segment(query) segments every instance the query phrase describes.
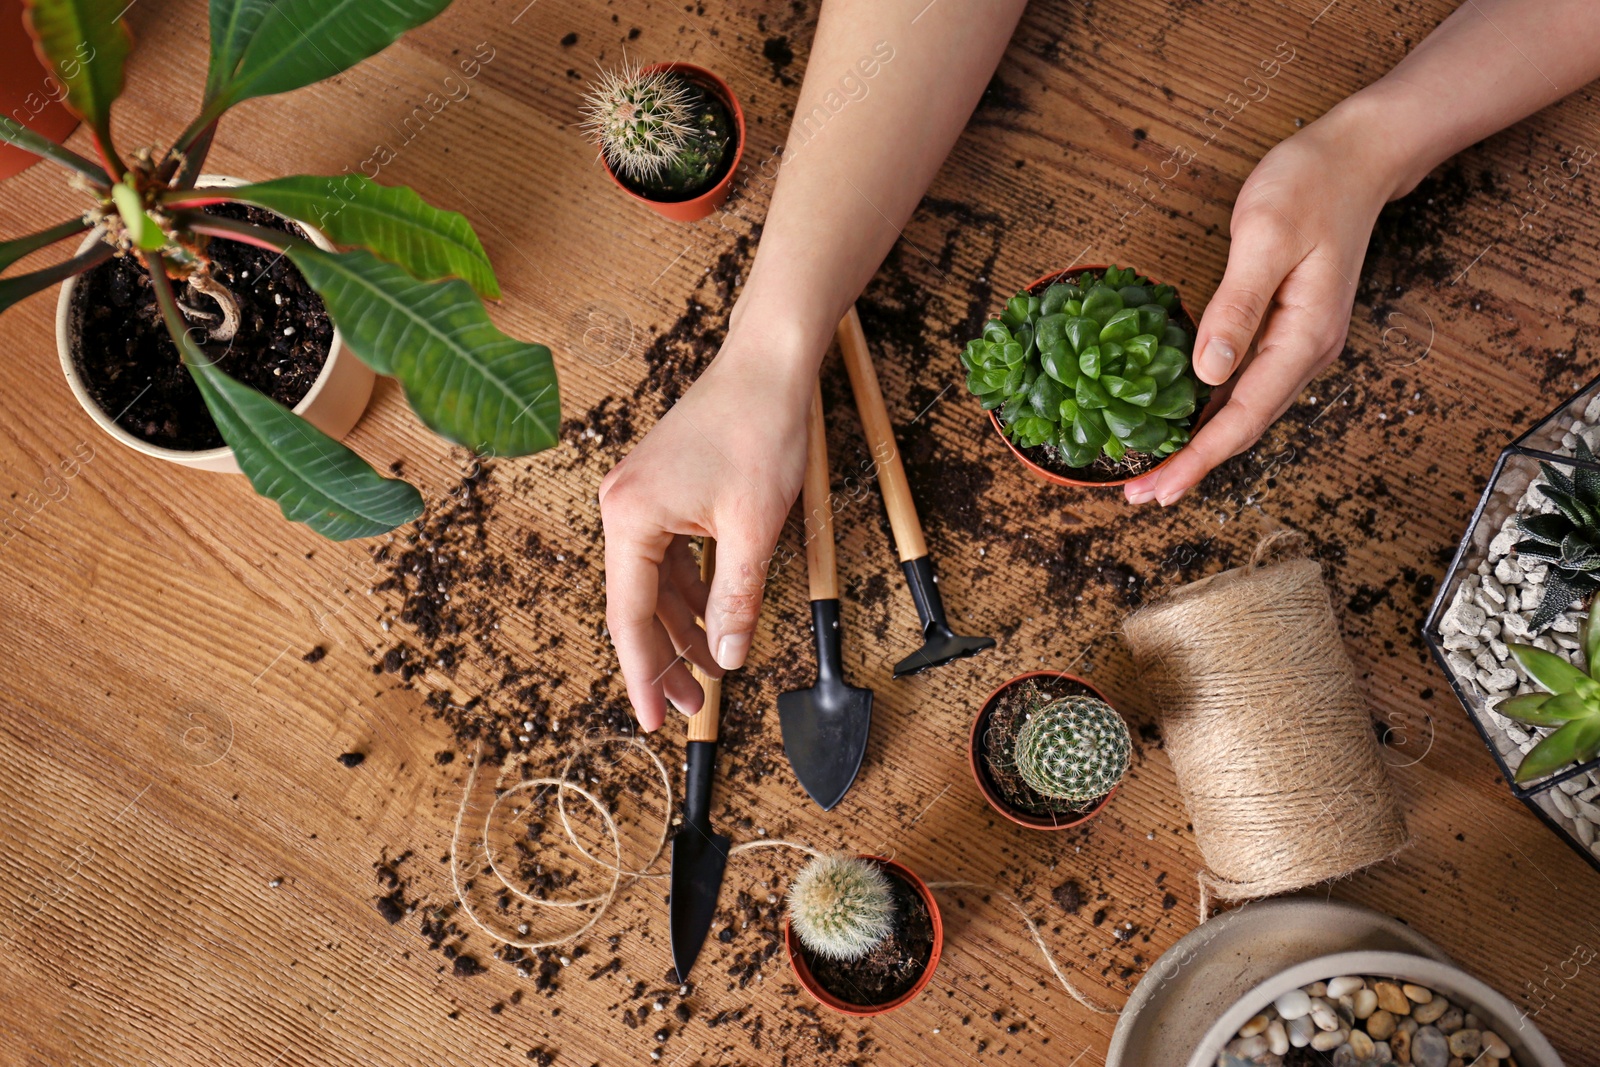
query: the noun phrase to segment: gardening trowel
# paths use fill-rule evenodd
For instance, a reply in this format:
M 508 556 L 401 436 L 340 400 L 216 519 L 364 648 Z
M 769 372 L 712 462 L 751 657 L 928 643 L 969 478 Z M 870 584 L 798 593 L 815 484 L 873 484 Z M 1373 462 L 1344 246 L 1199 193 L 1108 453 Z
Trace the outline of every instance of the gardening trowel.
M 948 625 L 922 531 L 858 313 L 852 305 L 836 331 L 867 440 L 877 466 L 881 489 L 902 567 L 908 581 L 920 619 L 925 644 L 894 667 L 894 677 L 902 678 L 996 646 L 992 637 L 968 637 L 955 634 Z
M 687 719 L 686 770 L 682 823 L 672 842 L 669 915 L 670 938 L 673 963 L 680 982 L 685 982 L 712 924 L 731 841 L 713 831 L 708 818 L 716 760 L 722 684 L 695 668 L 694 674 L 704 690 L 704 703 L 700 711 Z M 702 545 L 701 576 L 709 585 L 714 572 L 715 544 L 709 537 Z
M 810 600 L 817 661 L 817 679 L 814 687 L 780 694 L 778 703 L 784 748 L 796 776 L 811 798 L 825 810 L 831 810 L 844 796 L 857 775 L 866 751 L 874 692 L 845 683 L 841 659 L 840 607 L 832 523 L 829 469 L 820 383 L 814 392 L 808 432 L 807 464 L 802 498 L 808 525 L 814 516 L 818 528 L 813 532 L 808 528 L 807 555 Z

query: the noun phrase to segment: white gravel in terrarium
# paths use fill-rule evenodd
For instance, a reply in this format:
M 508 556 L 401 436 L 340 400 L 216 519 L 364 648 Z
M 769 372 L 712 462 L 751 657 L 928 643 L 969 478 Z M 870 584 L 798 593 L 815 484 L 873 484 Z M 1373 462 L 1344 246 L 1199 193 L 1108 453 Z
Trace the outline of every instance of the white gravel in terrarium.
M 1462 581 L 1438 628 L 1448 664 L 1462 688 L 1486 709 L 1483 719 L 1494 746 L 1514 772 L 1527 752 L 1552 730 L 1521 723 L 1494 710 L 1505 698 L 1539 691 L 1507 649 L 1506 640 L 1531 644 L 1559 655 L 1583 670 L 1586 666 L 1577 633 L 1588 613 L 1577 601 L 1538 635 L 1530 638 L 1529 625 L 1541 600 L 1547 568 L 1543 563 L 1524 567 L 1512 549 L 1519 537 L 1518 516 L 1554 512 L 1555 506 L 1537 489 L 1545 480 L 1537 476 L 1490 543 L 1485 561 Z M 1537 795 L 1534 801 L 1596 856 L 1600 858 L 1600 771 L 1590 771 Z M 1580 435 L 1593 451 L 1600 452 L 1600 397 L 1595 397 L 1565 435 L 1558 453 L 1572 456 Z

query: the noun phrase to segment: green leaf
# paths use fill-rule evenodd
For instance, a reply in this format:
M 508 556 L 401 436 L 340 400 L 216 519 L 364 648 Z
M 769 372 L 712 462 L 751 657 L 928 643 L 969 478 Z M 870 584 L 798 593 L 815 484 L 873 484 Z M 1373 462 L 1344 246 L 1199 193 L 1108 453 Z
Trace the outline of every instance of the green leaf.
M 1041 351 L 1047 347 L 1067 344 L 1066 332 L 1067 316 L 1063 314 L 1048 314 L 1039 319 L 1036 326 L 1035 339 Z
M 111 155 L 109 128 L 111 106 L 123 90 L 125 65 L 132 39 L 120 16 L 130 6 L 123 0 L 29 0 L 28 22 L 43 58 L 66 88 L 65 106 L 88 123 L 103 151 Z
M 83 219 L 79 218 L 64 222 L 50 228 L 28 236 L 0 243 L 0 271 L 7 269 L 25 256 L 59 241 L 86 231 L 90 227 Z
M 1176 419 L 1185 417 L 1192 413 L 1196 405 L 1194 381 L 1187 376 L 1182 376 L 1158 391 L 1146 406 L 1149 413 L 1167 419 Z
M 1110 401 L 1110 397 L 1101 384 L 1089 375 L 1085 374 L 1079 378 L 1074 387 L 1076 400 L 1080 408 L 1089 408 L 1093 409 L 1104 408 Z
M 1160 304 L 1148 303 L 1138 307 L 1140 327 L 1139 333 L 1152 335 L 1159 339 L 1166 329 L 1169 319 L 1167 311 Z
M 1102 445 L 1102 450 L 1109 460 L 1119 464 L 1126 456 L 1126 449 L 1115 435 L 1111 435 Z
M 1156 352 L 1157 340 L 1155 336 L 1147 334 L 1141 334 L 1123 343 L 1122 347 L 1127 355 L 1127 367 L 1142 369 L 1148 366 Z
M 135 247 L 146 252 L 160 250 L 165 243 L 165 236 L 160 227 L 145 211 L 139 194 L 131 185 L 118 181 L 111 189 L 112 198 L 129 236 Z
M 156 263 L 151 280 L 169 332 L 218 429 L 257 493 L 278 503 L 286 519 L 303 523 L 332 541 L 382 534 L 420 515 L 424 506 L 419 492 L 405 481 L 383 478 L 349 448 L 327 436 L 280 403 L 228 376 L 190 337 L 158 257 L 151 257 Z
M 1178 350 L 1186 356 L 1192 354 L 1192 348 L 1194 339 L 1190 333 L 1175 322 L 1170 322 L 1161 335 L 1161 344 Z
M 1102 374 L 1102 352 L 1098 346 L 1091 346 L 1081 351 L 1078 358 L 1079 368 L 1082 374 L 1096 379 Z
M 499 298 L 500 290 L 490 262 L 474 230 L 464 216 L 432 207 L 410 188 L 383 186 L 359 174 L 326 177 L 294 176 L 221 191 L 203 190 L 196 195 L 217 195 L 255 205 L 303 221 L 323 232 L 334 244 L 363 247 L 425 281 L 455 276 L 468 282 L 482 297 Z
M 111 183 L 109 176 L 99 165 L 53 142 L 29 129 L 10 116 L 0 116 L 0 141 L 22 149 L 76 171 L 101 186 L 108 187 Z
M 1178 378 L 1189 366 L 1188 356 L 1176 349 L 1166 345 L 1160 345 L 1154 356 L 1145 368 L 1145 372 L 1154 378 L 1160 388 L 1165 388 Z
M 1543 726 L 1557 726 L 1565 722 L 1591 714 L 1594 708 L 1576 693 L 1559 694 L 1531 693 L 1503 700 L 1495 709 L 1499 713 L 1531 724 Z
M 1124 440 L 1137 431 L 1145 423 L 1145 415 L 1143 411 L 1121 400 L 1112 400 L 1104 408 L 1105 423 L 1113 435 Z
M 1600 674 L 1600 623 L 1596 617 L 1599 613 L 1592 604 L 1579 635 L 1580 646 L 1584 649 L 1587 672 L 1592 678 Z
M 997 319 L 986 320 L 983 330 L 983 340 L 993 345 L 1003 344 L 1012 341 L 1012 334 L 1005 324 Z
M 1153 295 L 1149 287 L 1141 284 L 1126 284 L 1117 288 L 1118 292 L 1125 305 L 1130 308 L 1136 308 L 1151 302 Z
M 1041 299 L 1040 311 L 1043 316 L 1050 316 L 1060 313 L 1064 308 L 1068 301 L 1080 295 L 1076 287 L 1068 284 L 1057 282 L 1047 288 Z
M 560 416 L 556 377 L 549 348 L 510 338 L 495 327 L 470 287 L 462 281 L 422 282 L 362 249 L 331 254 L 301 242 L 291 246 L 287 254 L 323 299 L 347 346 L 378 372 L 400 379 L 413 408 L 428 426 L 453 441 L 499 456 L 519 456 L 539 451 L 557 443 Z
M 1552 514 L 1522 515 L 1517 522 L 1521 530 L 1529 536 L 1552 546 L 1559 546 L 1571 528 L 1570 523 L 1561 516 Z
M 1045 418 L 1054 423 L 1058 417 L 1060 403 L 1066 395 L 1065 387 L 1047 373 L 1038 375 L 1029 392 L 1029 399 L 1032 406 L 1040 417 Z
M 1139 312 L 1134 308 L 1129 307 L 1117 312 L 1105 323 L 1100 334 L 1101 343 L 1126 341 L 1141 333 Z
M 1102 412 L 1092 409 L 1080 409 L 1075 420 L 1071 424 L 1070 432 L 1072 440 L 1092 451 L 1100 448 L 1110 435 L 1111 431 Z
M 1141 425 L 1131 432 L 1121 436 L 1122 442 L 1131 450 L 1142 452 L 1153 452 L 1168 439 L 1168 424 L 1164 419 L 1147 413 Z
M 273 6 L 274 0 L 211 0 L 209 13 L 210 27 L 210 57 L 204 95 L 206 102 L 214 100 L 222 89 L 234 75 L 244 50 L 254 35 L 265 13 Z
M 1078 316 L 1069 318 L 1065 328 L 1066 336 L 1074 352 L 1081 353 L 1088 348 L 1098 344 L 1100 333 L 1100 324 L 1089 317 Z
M 1103 327 L 1115 314 L 1124 309 L 1123 301 L 1115 290 L 1105 285 L 1098 285 L 1089 290 L 1084 299 L 1083 312 L 1085 316 L 1094 320 Z
M 209 112 L 217 113 L 244 100 L 295 90 L 332 77 L 389 46 L 404 33 L 431 20 L 447 7 L 451 0 L 276 0 L 262 15 L 240 50 L 237 67 L 215 85 Z
M 1137 407 L 1146 407 L 1157 394 L 1157 388 L 1153 377 L 1138 375 L 1131 377 L 1103 375 L 1101 381 L 1111 395 Z
M 1086 446 L 1072 439 L 1071 434 L 1061 434 L 1056 443 L 1069 466 L 1076 468 L 1086 467 L 1093 463 L 1099 452 L 1099 446 Z
M 1507 642 L 1508 648 L 1531 678 L 1552 694 L 1570 693 L 1574 691 L 1579 680 L 1587 678 L 1584 674 L 1561 657 L 1531 645 L 1513 642 Z
M 1565 573 L 1552 566 L 1547 576 L 1542 599 L 1529 626 L 1530 632 L 1537 633 L 1550 624 L 1559 615 L 1568 609 L 1574 601 L 1593 592 L 1596 586 L 1592 579 L 1578 580 L 1577 576 Z
M 18 302 L 67 278 L 87 271 L 112 255 L 112 246 L 99 241 L 84 252 L 69 259 L 40 270 L 0 280 L 0 312 L 5 311 Z
M 1574 762 L 1587 762 L 1600 752 L 1600 716 L 1570 722 L 1554 732 L 1529 751 L 1516 771 L 1515 779 L 1520 785 L 1555 772 Z
M 1082 374 L 1077 357 L 1070 354 L 1064 342 L 1062 345 L 1041 349 L 1041 365 L 1047 375 L 1067 386 L 1074 386 Z

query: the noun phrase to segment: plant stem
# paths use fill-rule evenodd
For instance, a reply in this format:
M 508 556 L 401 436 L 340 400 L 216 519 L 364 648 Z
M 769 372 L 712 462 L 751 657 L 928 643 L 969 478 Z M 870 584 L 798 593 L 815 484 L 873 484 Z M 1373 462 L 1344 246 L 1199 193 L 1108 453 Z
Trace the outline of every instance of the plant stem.
M 174 182 L 174 186 L 179 189 L 188 189 L 193 187 L 200 174 L 213 142 L 218 122 L 214 119 L 182 150 L 183 162 Z
M 76 218 L 31 235 L 0 243 L 0 270 L 4 270 L 28 254 L 89 229 L 89 223 L 81 218 Z
M 180 226 L 193 232 L 237 241 L 273 251 L 282 252 L 308 243 L 282 232 L 235 220 L 203 215 L 190 216 L 186 215 L 179 222 Z
M 28 129 L 8 116 L 0 116 L 0 140 L 80 173 L 101 189 L 109 188 L 111 180 L 100 166 L 91 160 L 49 140 Z
M 106 243 L 100 242 L 84 253 L 39 271 L 0 280 L 0 310 L 7 308 L 18 301 L 72 276 L 85 272 L 111 256 L 113 249 Z

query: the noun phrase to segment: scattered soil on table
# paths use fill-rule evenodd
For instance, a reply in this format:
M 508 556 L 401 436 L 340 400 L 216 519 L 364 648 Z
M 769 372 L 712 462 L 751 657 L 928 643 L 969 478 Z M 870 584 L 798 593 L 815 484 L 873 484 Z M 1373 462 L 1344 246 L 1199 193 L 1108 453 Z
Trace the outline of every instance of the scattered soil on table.
M 1043 685 L 1035 678 L 1008 687 L 999 694 L 989 711 L 987 723 L 980 728 L 981 766 L 1002 798 L 1019 812 L 1040 818 L 1071 819 L 1092 810 L 1100 798 L 1079 804 L 1048 797 L 1031 788 L 1016 770 L 1013 754 L 1017 738 L 1029 713 L 1051 698 L 1075 695 L 1093 695 L 1092 690 L 1082 684 L 1062 679 Z
M 70 303 L 77 368 L 93 401 L 122 428 L 153 445 L 182 450 L 205 450 L 225 444 L 163 323 L 143 262 L 132 256 L 114 256 L 79 278 Z M 231 342 L 201 343 L 201 349 L 229 375 L 291 408 L 303 399 L 320 374 L 332 344 L 333 326 L 320 299 L 295 266 L 277 252 L 216 238 L 207 245 L 215 278 L 239 300 L 242 323 Z M 229 204 L 206 207 L 205 213 L 306 237 L 302 228 L 264 209 Z M 218 314 L 215 302 L 180 283 L 173 286 L 179 302 L 200 312 Z
M 890 935 L 867 955 L 855 961 L 837 961 L 814 956 L 800 946 L 806 964 L 812 975 L 827 992 L 848 1003 L 863 1006 L 884 1005 L 910 990 L 922 975 L 931 956 L 933 943 L 933 924 L 927 905 L 916 889 L 891 868 L 881 867 L 889 877 L 895 905 L 895 925 Z

